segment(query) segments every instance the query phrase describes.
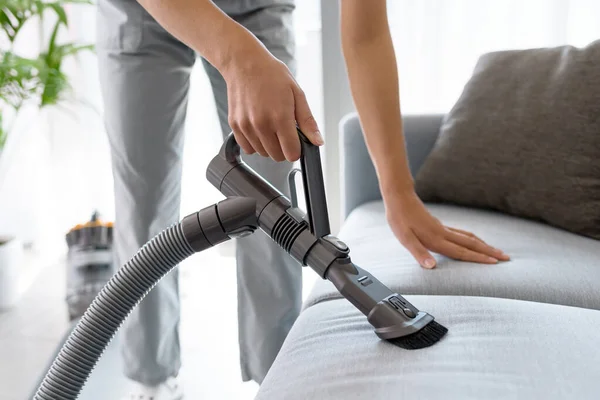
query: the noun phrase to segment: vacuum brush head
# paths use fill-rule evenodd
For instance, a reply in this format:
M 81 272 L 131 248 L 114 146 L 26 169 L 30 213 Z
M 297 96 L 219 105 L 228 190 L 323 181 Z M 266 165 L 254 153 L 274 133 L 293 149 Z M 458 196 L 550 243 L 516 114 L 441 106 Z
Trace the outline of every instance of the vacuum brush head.
M 369 322 L 375 329 L 375 333 L 381 338 L 399 347 L 409 350 L 414 350 L 429 347 L 440 341 L 445 336 L 448 331 L 446 327 L 435 321 L 433 316 L 426 312 L 420 311 L 403 297 L 396 293 L 394 293 L 379 301 L 370 311 L 367 317 Z
M 414 333 L 401 337 L 385 339 L 389 342 L 404 349 L 413 350 L 429 347 L 433 345 L 443 338 L 448 331 L 446 327 L 433 320 L 420 330 Z

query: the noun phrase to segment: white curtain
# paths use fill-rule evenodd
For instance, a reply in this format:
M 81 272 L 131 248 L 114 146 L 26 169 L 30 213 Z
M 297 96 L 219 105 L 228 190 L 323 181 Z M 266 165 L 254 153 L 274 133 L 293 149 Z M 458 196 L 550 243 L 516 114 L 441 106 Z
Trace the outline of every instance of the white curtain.
M 402 110 L 407 113 L 448 112 L 460 94 L 464 85 L 469 78 L 479 56 L 489 51 L 566 45 L 583 46 L 600 38 L 600 1 L 593 0 L 388 0 L 388 11 L 399 67 Z

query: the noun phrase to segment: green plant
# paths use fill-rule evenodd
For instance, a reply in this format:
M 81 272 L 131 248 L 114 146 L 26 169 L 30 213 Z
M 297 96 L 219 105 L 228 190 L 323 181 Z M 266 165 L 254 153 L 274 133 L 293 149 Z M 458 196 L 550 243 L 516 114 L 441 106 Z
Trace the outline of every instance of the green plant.
M 40 108 L 57 104 L 62 101 L 69 86 L 68 78 L 62 70 L 63 62 L 66 58 L 85 50 L 92 50 L 94 46 L 71 43 L 59 44 L 57 40 L 60 29 L 68 27 L 68 20 L 65 8 L 66 4 L 91 4 L 90 0 L 0 0 L 0 44 L 6 43 L 7 50 L 0 50 L 0 149 L 1 150 L 10 130 L 3 125 L 3 114 L 8 108 L 12 108 L 13 114 L 17 114 L 24 104 L 34 101 Z M 19 56 L 15 50 L 15 42 L 19 33 L 28 22 L 36 20 L 40 21 L 42 26 L 47 13 L 53 14 L 55 19 L 49 37 L 45 40 L 40 53 L 31 58 Z

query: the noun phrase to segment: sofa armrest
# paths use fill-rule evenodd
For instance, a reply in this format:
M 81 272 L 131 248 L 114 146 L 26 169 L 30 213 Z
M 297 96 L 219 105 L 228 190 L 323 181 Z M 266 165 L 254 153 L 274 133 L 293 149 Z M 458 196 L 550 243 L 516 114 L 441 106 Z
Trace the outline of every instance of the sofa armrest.
M 367 202 L 381 199 L 381 195 L 377 175 L 366 146 L 358 117 L 355 112 L 346 116 L 340 121 L 341 183 L 343 214 L 346 218 L 353 209 Z M 438 114 L 432 115 L 409 115 L 403 117 L 404 134 L 411 173 L 414 177 L 435 144 L 444 115 Z

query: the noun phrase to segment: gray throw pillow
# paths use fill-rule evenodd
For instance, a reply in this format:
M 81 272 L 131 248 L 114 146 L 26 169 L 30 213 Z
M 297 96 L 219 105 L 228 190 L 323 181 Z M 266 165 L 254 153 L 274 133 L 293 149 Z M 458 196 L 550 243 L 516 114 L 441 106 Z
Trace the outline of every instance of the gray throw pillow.
M 424 202 L 443 202 L 492 209 L 518 216 L 536 219 L 579 234 L 600 239 L 600 40 L 583 48 L 563 47 L 494 52 L 484 55 L 479 59 L 472 77 L 455 105 L 446 117 L 434 148 L 416 177 L 416 191 Z

